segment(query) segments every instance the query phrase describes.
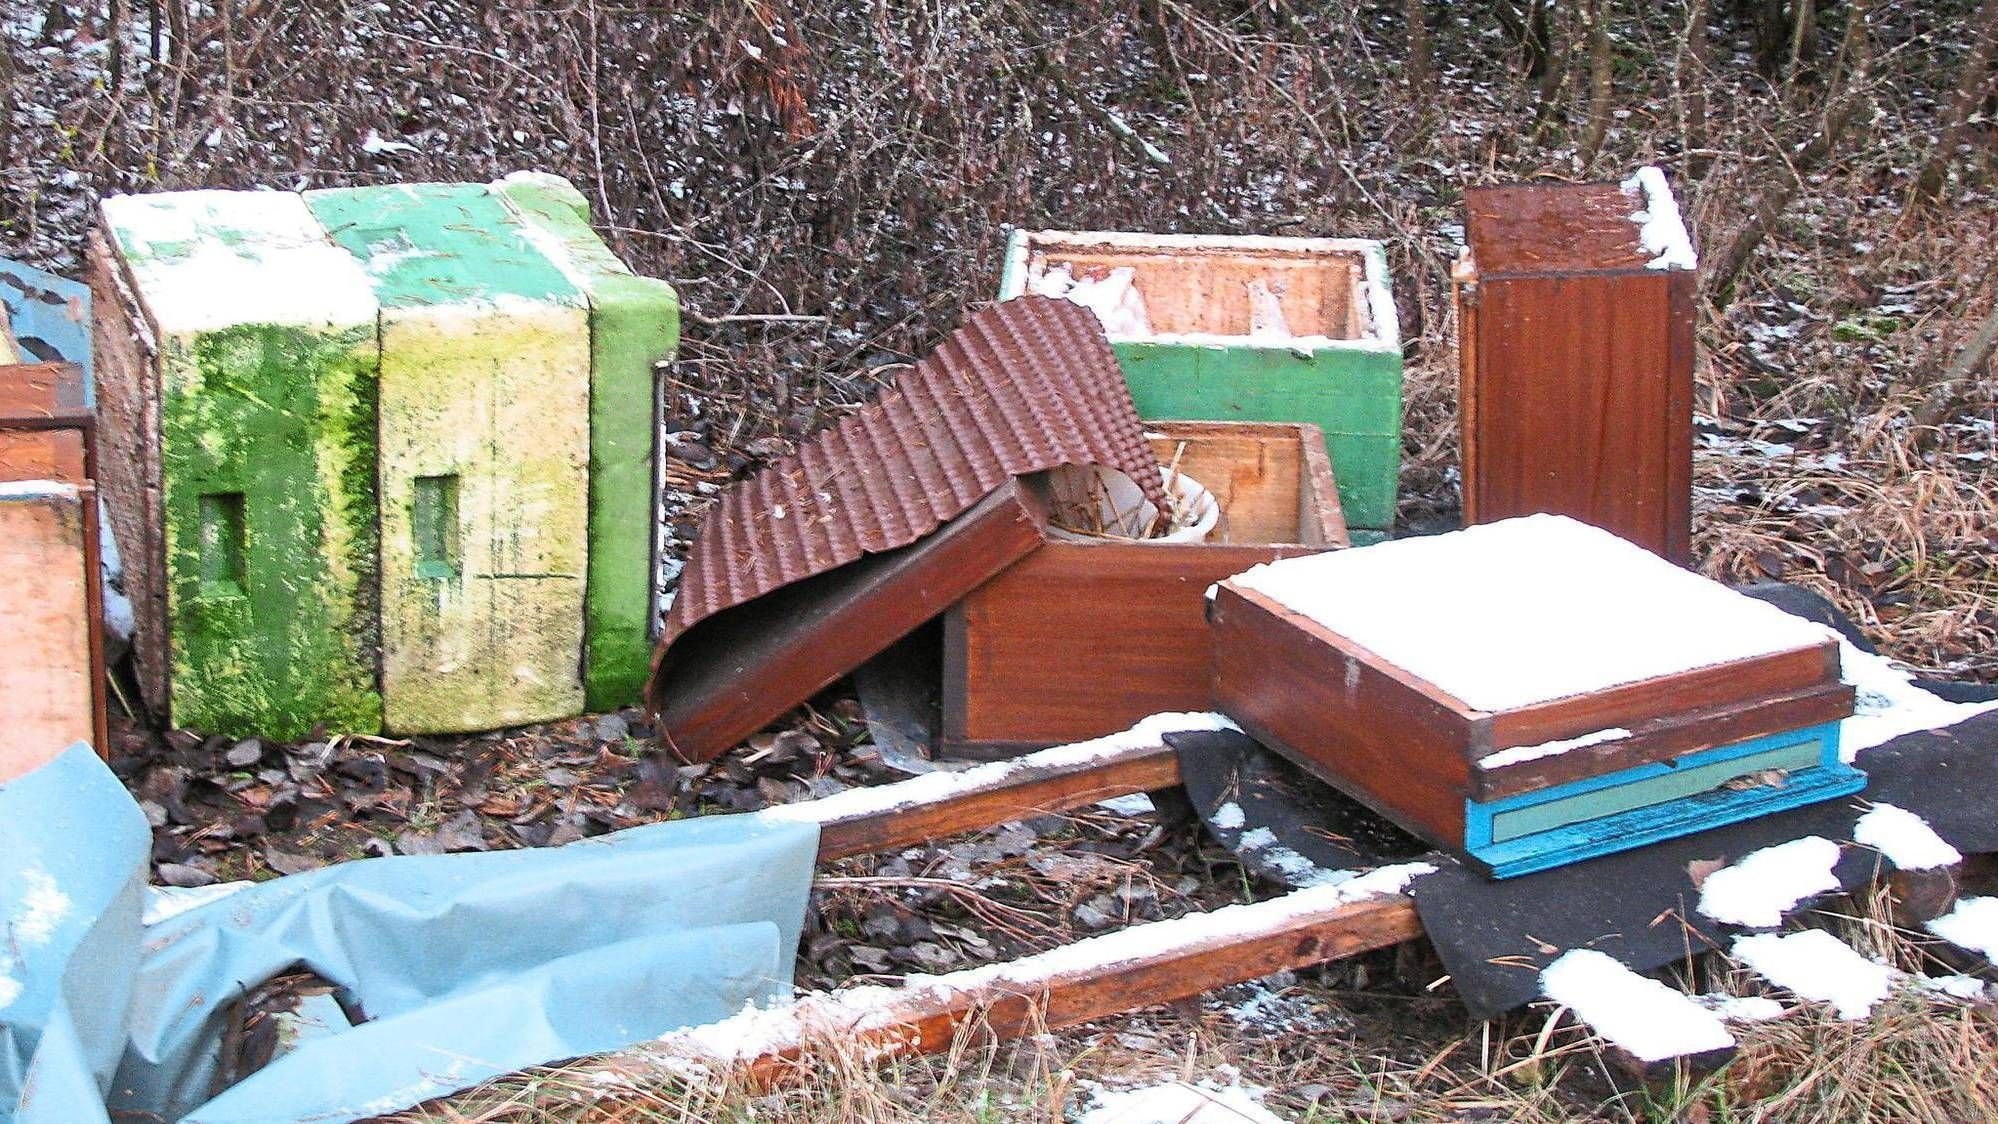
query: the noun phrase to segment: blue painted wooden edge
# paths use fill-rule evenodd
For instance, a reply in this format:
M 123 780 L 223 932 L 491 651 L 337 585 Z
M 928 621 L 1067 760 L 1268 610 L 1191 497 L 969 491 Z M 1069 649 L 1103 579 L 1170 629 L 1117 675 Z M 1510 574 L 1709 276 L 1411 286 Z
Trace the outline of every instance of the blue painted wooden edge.
M 9 259 L 0 258 L 0 303 L 4 303 L 11 329 L 27 361 L 61 361 L 76 364 L 84 373 L 86 404 L 94 404 L 94 384 L 92 379 L 91 296 L 88 286 Z
M 1688 755 L 1669 763 L 1654 763 L 1484 803 L 1466 801 L 1466 854 L 1495 878 L 1515 877 L 1858 792 L 1865 787 L 1866 775 L 1839 760 L 1840 724 L 1835 722 L 1749 740 Z M 1814 740 L 1818 742 L 1820 765 L 1791 773 L 1782 787 L 1763 787 L 1739 791 L 1710 791 L 1492 844 L 1492 819 L 1499 813 L 1663 775 L 1681 769 L 1745 757 Z

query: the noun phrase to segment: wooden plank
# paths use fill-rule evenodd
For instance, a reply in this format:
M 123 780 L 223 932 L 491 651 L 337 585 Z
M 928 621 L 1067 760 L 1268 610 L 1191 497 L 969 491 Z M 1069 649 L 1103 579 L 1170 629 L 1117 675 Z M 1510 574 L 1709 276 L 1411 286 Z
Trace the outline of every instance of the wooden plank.
M 0 599 L 0 629 L 9 639 L 0 658 L 0 697 L 6 700 L 6 721 L 0 724 L 0 784 L 37 768 L 77 742 L 90 742 L 102 752 L 101 685 L 101 640 L 93 642 L 95 495 L 91 488 L 59 483 L 28 482 L 0 485 L 0 570 L 21 594 Z
M 1653 719 L 1631 725 L 1631 738 L 1495 768 L 1473 765 L 1471 798 L 1480 801 L 1535 790 L 1768 735 L 1839 720 L 1851 714 L 1855 689 L 1843 683 L 1832 683 Z
M 605 246 L 590 226 L 587 202 L 567 180 L 545 174 L 515 173 L 493 186 L 531 231 L 546 232 L 539 245 L 588 298 L 590 307 L 590 474 L 588 579 L 585 595 L 586 626 L 583 677 L 588 711 L 610 710 L 639 701 L 647 677 L 654 633 L 654 533 L 657 520 L 655 364 L 673 357 L 680 336 L 677 293 L 665 281 L 637 276 Z
M 305 201 L 337 243 L 365 264 L 381 309 L 379 407 L 381 681 L 384 723 L 392 731 L 416 733 L 488 729 L 566 717 L 581 712 L 589 491 L 590 326 L 586 298 L 531 243 L 519 219 L 482 184 L 423 184 L 309 192 Z
M 89 482 L 87 446 L 84 431 L 76 429 L 10 429 L 0 422 L 0 481 L 52 480 L 70 483 Z
M 1661 715 L 1697 711 L 1835 685 L 1840 677 L 1837 642 L 1827 639 L 1821 644 L 1749 660 L 1735 661 L 1654 678 L 1594 693 L 1491 714 L 1491 749 L 1530 745 L 1648 721 Z
M 766 810 L 765 816 L 794 822 L 809 821 L 821 826 L 819 861 L 823 863 L 858 855 L 888 851 L 1017 820 L 1071 810 L 1114 797 L 1178 786 L 1180 779 L 1177 754 L 1161 737 L 1173 725 L 1153 720 L 1125 734 L 1087 743 L 1046 749 L 1014 760 L 983 765 L 959 772 L 935 773 L 889 785 L 855 789 L 833 796 Z
M 1249 733 L 1305 769 L 1433 844 L 1456 850 L 1462 849 L 1470 760 L 1490 751 L 1489 717 L 1465 709 L 1427 684 L 1380 665 L 1378 659 L 1260 594 L 1223 583 L 1210 609 L 1214 658 L 1213 695 L 1217 705 Z
M 91 288 L 93 373 L 97 412 L 103 423 L 98 436 L 103 461 L 94 477 L 103 494 L 112 537 L 119 544 L 125 592 L 133 608 L 132 665 L 142 701 L 161 719 L 169 712 L 169 665 L 158 408 L 158 330 L 137 302 L 135 283 L 102 229 L 90 233 L 86 257 L 86 276 Z
M 810 1043 L 832 1041 L 879 1056 L 942 1051 L 968 1031 L 1009 1038 L 1189 998 L 1224 986 L 1389 947 L 1416 938 L 1422 930 L 1412 901 L 1396 892 L 1368 896 L 1350 884 L 1298 891 L 1267 901 L 1141 925 L 1014 961 L 935 977 L 904 988 L 808 995 L 789 1005 L 671 1034 L 649 1050 L 651 1056 L 762 1080 L 782 1080 Z
M 674 643 L 653 675 L 663 697 L 657 710 L 662 740 L 685 761 L 705 761 L 719 755 L 947 608 L 1042 543 L 1046 498 L 1015 480 L 1003 485 L 974 508 L 914 545 L 874 556 L 806 580 L 700 622 Z

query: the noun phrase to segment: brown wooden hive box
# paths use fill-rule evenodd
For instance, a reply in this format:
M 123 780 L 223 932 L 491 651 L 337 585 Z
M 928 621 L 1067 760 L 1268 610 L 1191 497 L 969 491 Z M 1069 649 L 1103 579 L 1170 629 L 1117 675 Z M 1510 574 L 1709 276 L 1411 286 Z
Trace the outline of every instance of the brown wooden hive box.
M 1542 183 L 1475 188 L 1465 191 L 1467 251 L 1454 270 L 1460 327 L 1460 385 L 1464 520 L 1471 525 L 1539 512 L 1562 513 L 1604 528 L 1684 565 L 1690 555 L 1690 519 L 1695 270 L 1690 246 L 1663 177 L 1648 169 L 1627 183 Z
M 1221 583 L 1211 610 L 1216 705 L 1252 735 L 1412 833 L 1506 877 L 1854 791 L 1864 778 L 1838 761 L 1838 721 L 1852 711 L 1853 688 L 1840 682 L 1837 644 L 1823 630 L 1669 564 L 1601 531 L 1561 517 L 1541 516 L 1259 568 Z
M 1066 541 L 1044 530 L 1040 546 L 952 607 L 944 622 L 942 749 L 955 756 L 1000 756 L 1114 733 L 1155 712 L 1209 710 L 1209 640 L 1204 619 L 1204 594 L 1213 583 L 1263 561 L 1345 547 L 1346 532 L 1323 439 L 1317 426 L 1293 423 L 1153 422 L 1147 436 L 1162 464 L 1172 465 L 1213 492 L 1221 509 L 1217 526 L 1203 543 L 1168 543 L 1122 540 Z

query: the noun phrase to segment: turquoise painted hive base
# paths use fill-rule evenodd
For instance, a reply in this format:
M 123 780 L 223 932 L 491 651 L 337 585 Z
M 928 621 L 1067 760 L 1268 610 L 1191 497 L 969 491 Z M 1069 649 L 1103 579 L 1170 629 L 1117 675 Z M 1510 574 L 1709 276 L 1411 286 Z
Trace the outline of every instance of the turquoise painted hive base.
M 1495 879 L 1515 877 L 1855 793 L 1865 788 L 1866 775 L 1839 760 L 1839 725 L 1830 723 L 1760 738 L 1487 802 L 1466 801 L 1465 853 Z M 1771 769 L 1786 771 L 1784 784 L 1736 790 L 1719 788 L 1730 779 Z

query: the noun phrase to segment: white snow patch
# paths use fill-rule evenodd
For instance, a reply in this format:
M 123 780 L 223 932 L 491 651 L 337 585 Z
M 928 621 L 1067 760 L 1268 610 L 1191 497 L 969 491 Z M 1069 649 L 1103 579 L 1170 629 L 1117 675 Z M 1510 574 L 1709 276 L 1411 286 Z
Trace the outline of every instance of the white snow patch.
M 1131 267 L 1113 267 L 1105 277 L 1092 279 L 1075 279 L 1067 265 L 1057 265 L 1033 280 L 1033 291 L 1041 295 L 1061 298 L 1090 309 L 1101 323 L 1106 334 L 1116 336 L 1148 336 L 1152 331 L 1143 295 L 1136 285 L 1135 269 Z
M 1492 769 L 1564 754 L 1573 750 L 1632 737 L 1631 732 L 1623 728 L 1609 728 L 1571 738 L 1505 749 L 1479 758 L 1478 763 L 1482 768 Z
M 1974 976 L 1958 974 L 1936 977 L 1920 975 L 1912 977 L 1912 982 L 1924 992 L 1964 1001 L 1975 1001 L 1983 998 L 1986 991 L 1986 981 Z
M 1900 870 L 1917 871 L 1953 866 L 1962 861 L 1962 854 L 1939 836 L 1920 816 L 1892 804 L 1881 803 L 1874 806 L 1861 816 L 1854 827 L 1854 841 L 1880 852 Z
M 1567 1007 L 1600 1036 L 1647 1063 L 1731 1047 L 1735 1041 L 1719 1017 L 1682 992 L 1636 972 L 1606 954 L 1592 949 L 1574 949 L 1566 952 L 1541 972 L 1541 989 L 1548 998 Z
M 364 139 L 361 147 L 364 152 L 371 155 L 377 155 L 385 153 L 413 153 L 421 151 L 418 146 L 403 141 L 389 140 L 382 138 L 377 130 L 371 128 Z
M 1839 859 L 1839 844 L 1821 837 L 1809 836 L 1757 850 L 1737 862 L 1708 875 L 1701 887 L 1699 912 L 1715 921 L 1750 928 L 1766 929 L 1780 926 L 1783 916 L 1805 900 L 1839 888 L 1831 869 Z
M 1236 588 L 1254 590 L 1432 684 L 1478 711 L 1508 710 L 1604 690 L 1645 679 L 1820 645 L 1829 631 L 1679 567 L 1610 533 L 1559 515 L 1532 515 L 1448 533 L 1266 563 L 1229 579 Z
M 1949 913 L 1927 922 L 1926 927 L 1931 933 L 1959 947 L 1983 956 L 1989 961 L 1998 962 L 1998 897 L 1961 897 Z
M 1735 1022 L 1758 1022 L 1767 1021 L 1780 1017 L 1786 1012 L 1780 1001 L 1764 996 L 1737 996 L 1720 993 L 1708 993 L 1692 997 L 1694 1001 L 1725 1020 Z
M 1175 1080 L 1167 1083 L 1128 1090 L 1098 1090 L 1093 1093 L 1089 1109 L 1076 1119 L 1075 1124 L 1285 1124 L 1282 1120 L 1259 1102 L 1266 1091 L 1254 1086 L 1220 1085 L 1205 1081 L 1195 1084 Z
M 1057 975 L 1106 974 L 1183 948 L 1218 939 L 1252 940 L 1282 932 L 1298 919 L 1360 901 L 1401 892 L 1412 878 L 1435 872 L 1432 864 L 1417 862 L 1379 868 L 1338 884 L 1303 889 L 1273 899 L 1150 923 L 1082 940 L 1015 961 L 986 965 L 941 976 L 911 975 L 901 988 L 866 986 L 809 994 L 782 1005 L 761 1009 L 751 1006 L 726 1020 L 671 1032 L 658 1041 L 664 1064 L 684 1072 L 700 1072 L 795 1048 L 814 1036 L 866 1037 L 889 1044 L 911 1014 L 930 1011 L 957 998 L 976 1000 L 995 991 L 1038 993 Z
M 851 789 L 832 796 L 763 810 L 752 814 L 774 822 L 830 822 L 944 800 L 966 793 L 1003 786 L 1022 771 L 1042 769 L 1058 771 L 1086 766 L 1125 752 L 1162 746 L 1164 733 L 1187 731 L 1239 730 L 1232 721 L 1217 713 L 1163 713 L 1148 717 L 1126 731 L 1089 741 L 1039 751 L 1008 761 L 996 762 L 956 772 L 937 772 L 890 784 Z
M 1773 984 L 1808 1000 L 1829 1003 L 1842 1020 L 1864 1019 L 1891 990 L 1897 974 L 1892 968 L 1869 960 L 1824 930 L 1809 929 L 1787 934 L 1759 934 L 1736 939 L 1732 951 L 1735 958 Z
M 25 890 L 8 925 L 7 936 L 16 947 L 33 947 L 47 944 L 52 940 L 59 925 L 68 918 L 73 909 L 72 899 L 44 869 L 30 868 L 22 873 Z
M 347 327 L 375 324 L 379 310 L 369 281 L 356 258 L 334 245 L 300 196 L 292 192 L 203 190 L 160 194 L 111 196 L 101 203 L 106 228 L 123 253 L 150 318 L 165 333 L 196 333 L 244 323 Z
M 1662 170 L 1655 166 L 1643 166 L 1621 185 L 1625 193 L 1643 199 L 1644 207 L 1630 217 L 1639 230 L 1639 239 L 1646 251 L 1656 255 L 1647 267 L 1656 270 L 1682 269 L 1697 270 L 1697 259 L 1679 209 Z
M 1096 806 L 1119 815 L 1135 816 L 1153 813 L 1157 810 L 1148 794 L 1142 793 L 1133 793 L 1097 802 Z
M 229 896 L 255 883 L 240 880 L 190 888 L 163 886 L 149 886 L 142 914 L 142 925 L 148 926 L 155 925 L 199 907 Z
M 1998 701 L 1982 703 L 1954 703 L 1941 698 L 1912 683 L 1912 676 L 1881 656 L 1867 654 L 1840 637 L 1841 680 L 1856 687 L 1855 713 L 1841 723 L 1841 757 L 1850 763 L 1860 751 L 1910 733 L 1952 726 L 1979 714 L 1998 709 Z
M 1217 808 L 1212 817 L 1213 826 L 1221 830 L 1237 830 L 1245 824 L 1245 814 L 1238 803 L 1230 801 Z

